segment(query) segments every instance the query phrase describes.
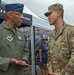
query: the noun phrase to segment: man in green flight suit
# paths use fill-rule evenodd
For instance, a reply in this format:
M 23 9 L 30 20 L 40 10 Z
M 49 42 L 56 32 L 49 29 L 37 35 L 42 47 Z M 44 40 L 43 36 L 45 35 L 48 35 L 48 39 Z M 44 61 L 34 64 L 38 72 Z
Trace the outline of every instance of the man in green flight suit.
M 49 45 L 48 50 L 48 61 L 47 66 L 49 70 L 49 74 L 52 75 L 74 75 L 74 27 L 64 22 L 63 18 L 64 8 L 63 10 L 63 5 L 58 3 L 54 3 L 56 4 L 53 4 L 48 7 L 48 11 L 44 14 L 47 18 L 48 16 L 48 20 L 50 24 L 50 25 L 54 25 L 55 27 L 55 29 L 51 32 L 50 37 L 49 43 L 48 47 Z
M 27 59 L 28 55 L 28 48 L 27 50 L 26 45 L 25 38 L 23 32 L 22 32 L 16 27 L 19 26 L 20 26 L 22 22 L 23 17 L 22 14 L 23 9 L 24 5 L 19 3 L 16 3 L 12 4 L 7 4 L 5 5 L 6 17 L 5 22 L 4 20 L 0 26 L 0 75 L 24 75 L 23 70 L 24 66 L 28 66 L 28 57 Z

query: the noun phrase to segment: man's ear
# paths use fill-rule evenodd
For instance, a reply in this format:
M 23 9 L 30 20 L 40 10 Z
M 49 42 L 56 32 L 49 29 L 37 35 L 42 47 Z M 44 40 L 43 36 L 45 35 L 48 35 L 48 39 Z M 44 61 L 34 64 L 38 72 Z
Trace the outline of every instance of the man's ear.
M 57 12 L 58 16 L 61 16 L 61 11 L 58 10 Z
M 13 13 L 10 11 L 6 13 L 9 18 L 12 18 L 13 17 Z

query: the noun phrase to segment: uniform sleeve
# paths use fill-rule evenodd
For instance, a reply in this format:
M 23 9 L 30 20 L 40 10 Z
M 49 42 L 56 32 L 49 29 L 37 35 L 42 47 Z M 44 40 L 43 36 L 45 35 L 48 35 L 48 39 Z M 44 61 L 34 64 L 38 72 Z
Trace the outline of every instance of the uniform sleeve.
M 2 57 L 0 54 L 0 69 L 6 71 L 7 71 L 9 64 L 10 58 Z M 0 39 L 1 41 L 2 36 L 0 33 Z M 0 45 L 1 45 L 1 44 L 0 43 Z M 1 48 L 0 47 L 0 49 L 1 49 Z
M 52 71 L 52 66 L 50 54 L 50 46 L 51 36 L 48 44 L 48 55 L 47 66 L 49 73 L 51 71 L 52 73 L 53 69 Z
M 7 71 L 9 64 L 10 58 L 2 57 L 0 55 L 0 69 L 6 71 Z
M 24 42 L 25 43 L 24 46 L 24 51 L 22 59 L 23 60 L 28 62 L 29 52 L 29 51 L 26 44 L 25 39 Z
M 69 34 L 72 34 L 68 36 L 71 37 L 67 39 L 69 39 L 69 45 L 71 56 L 71 57 L 69 61 L 66 65 L 65 67 L 60 74 L 61 75 L 74 75 L 73 72 L 74 74 L 74 30 Z

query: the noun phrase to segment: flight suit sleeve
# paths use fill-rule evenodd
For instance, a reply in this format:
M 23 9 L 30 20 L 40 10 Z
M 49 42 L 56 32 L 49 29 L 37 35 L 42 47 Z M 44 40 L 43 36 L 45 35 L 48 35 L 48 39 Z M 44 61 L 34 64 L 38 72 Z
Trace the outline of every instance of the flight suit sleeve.
M 66 65 L 65 67 L 59 75 L 74 75 L 73 72 L 74 74 L 74 29 L 70 34 L 72 35 L 68 35 L 71 37 L 67 40 L 69 40 L 69 45 L 71 56 L 70 60 L 69 61 Z M 70 30 L 69 29 L 69 31 L 70 31 Z
M 29 51 L 26 44 L 25 39 L 24 42 L 25 43 L 24 46 L 24 51 L 22 59 L 23 60 L 28 62 L 29 52 Z
M 10 58 L 2 57 L 0 55 L 0 69 L 6 71 L 7 71 L 9 64 Z
M 7 71 L 9 64 L 10 58 L 2 57 L 0 54 L 0 69 L 6 71 Z M 3 40 L 1 39 L 2 37 L 1 32 L 0 34 L 0 40 Z M 1 42 L 0 44 L 1 46 Z M 1 47 L 0 49 L 1 51 Z

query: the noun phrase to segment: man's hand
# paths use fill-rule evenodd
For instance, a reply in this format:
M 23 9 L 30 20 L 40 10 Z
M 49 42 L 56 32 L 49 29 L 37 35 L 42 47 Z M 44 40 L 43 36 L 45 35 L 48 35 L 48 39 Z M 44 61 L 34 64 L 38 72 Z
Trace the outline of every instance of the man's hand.
M 60 75 L 57 73 L 53 73 L 53 75 Z
M 53 75 L 53 72 L 50 71 L 49 74 L 52 75 Z
M 15 58 L 11 58 L 10 61 L 10 63 L 14 63 L 19 65 L 22 66 L 27 66 L 30 65 L 25 62 L 27 61 L 16 60 Z
M 48 73 L 51 75 L 60 75 L 58 73 L 50 72 Z
M 11 58 L 9 62 L 11 63 L 15 63 L 18 62 L 15 58 Z
M 21 66 L 27 66 L 30 65 L 25 62 L 27 61 L 23 61 L 19 60 L 15 63 Z

